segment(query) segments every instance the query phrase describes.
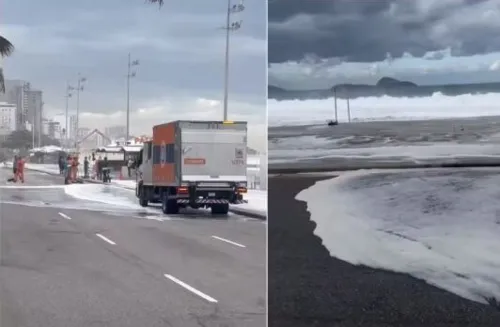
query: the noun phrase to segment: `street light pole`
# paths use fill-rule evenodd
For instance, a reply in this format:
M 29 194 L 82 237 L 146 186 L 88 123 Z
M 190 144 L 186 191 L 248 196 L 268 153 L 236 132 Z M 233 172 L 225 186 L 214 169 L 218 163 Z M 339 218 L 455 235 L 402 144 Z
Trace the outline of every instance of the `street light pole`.
M 224 96 L 223 105 L 224 109 L 223 116 L 225 122 L 228 118 L 228 98 L 229 76 L 229 60 L 230 38 L 230 33 L 237 30 L 241 28 L 242 21 L 235 22 L 231 22 L 231 14 L 239 13 L 245 10 L 245 7 L 241 1 L 239 5 L 231 5 L 231 0 L 228 0 L 227 7 L 226 24 L 224 28 L 226 31 L 226 41 L 225 56 L 224 79 Z
M 129 52 L 128 56 L 127 77 L 127 98 L 126 119 L 126 134 L 125 145 L 127 145 L 129 140 L 130 134 L 130 79 L 136 76 L 136 72 L 131 70 L 133 66 L 138 66 L 139 64 L 139 60 L 136 60 L 132 61 L 131 59 L 131 55 Z
M 35 149 L 35 130 L 34 126 L 35 128 L 36 114 L 36 110 L 33 110 L 33 123 L 31 124 L 32 134 L 32 148 Z
M 79 147 L 78 146 L 78 141 L 79 123 L 79 109 L 80 91 L 84 91 L 84 87 L 83 83 L 86 81 L 86 77 L 82 77 L 80 73 L 78 73 L 78 78 L 76 92 L 77 90 L 77 94 L 76 113 L 76 119 L 75 144 L 75 148 Z
M 68 118 L 69 120 L 69 98 L 73 96 L 71 92 L 75 89 L 71 86 L 70 85 L 68 80 L 66 84 L 65 99 L 66 100 L 65 107 L 65 144 L 69 149 L 69 132 L 68 127 L 69 123 Z

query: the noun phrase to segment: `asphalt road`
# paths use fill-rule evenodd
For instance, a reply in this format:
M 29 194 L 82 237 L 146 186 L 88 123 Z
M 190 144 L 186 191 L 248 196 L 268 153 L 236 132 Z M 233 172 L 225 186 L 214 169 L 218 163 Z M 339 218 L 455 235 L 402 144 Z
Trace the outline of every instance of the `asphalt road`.
M 95 204 L 70 198 L 65 195 L 61 180 L 57 177 L 29 172 L 24 186 L 5 183 L 10 170 L 0 169 L 0 176 L 0 327 L 42 327 L 115 326 L 119 327 L 156 326 L 219 326 L 266 326 L 266 225 L 260 221 L 231 215 L 229 219 L 212 219 L 206 215 L 181 217 L 166 217 L 113 209 L 101 210 Z
M 269 178 L 269 204 L 268 257 L 269 291 L 268 296 L 269 326 L 291 327 L 322 326 L 349 327 L 353 326 L 380 327 L 400 326 L 409 327 L 460 327 L 464 326 L 487 327 L 500 327 L 500 308 L 472 302 L 421 281 L 408 275 L 360 266 L 355 266 L 332 257 L 319 238 L 314 235 L 315 223 L 311 221 L 304 202 L 294 200 L 295 196 L 302 190 L 312 185 L 318 180 L 331 177 L 319 177 L 311 175 L 286 175 Z

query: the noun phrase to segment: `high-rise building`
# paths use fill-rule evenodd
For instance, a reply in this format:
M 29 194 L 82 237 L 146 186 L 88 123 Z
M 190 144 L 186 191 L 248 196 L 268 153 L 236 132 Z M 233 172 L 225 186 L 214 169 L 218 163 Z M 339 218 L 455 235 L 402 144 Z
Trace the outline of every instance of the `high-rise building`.
M 5 87 L 6 91 L 4 94 L 0 94 L 0 101 L 1 101 L 17 105 L 16 106 L 16 129 L 26 129 L 26 123 L 25 114 L 27 110 L 28 102 L 28 97 L 27 91 L 31 90 L 30 89 L 30 84 L 24 81 L 20 80 L 5 80 Z
M 15 104 L 11 104 L 4 102 L 0 102 L 0 135 L 7 135 L 11 133 L 16 130 L 17 124 L 16 120 L 17 116 L 17 108 Z
M 41 133 L 43 128 L 43 106 L 42 91 L 37 90 L 33 90 L 30 83 L 22 80 L 5 80 L 5 86 L 6 90 L 5 94 L 0 94 L 0 101 L 15 104 L 17 109 L 16 116 L 16 129 L 26 129 L 28 125 L 35 130 L 35 133 Z
M 44 120 L 43 127 L 43 133 L 51 138 L 55 139 L 59 139 L 62 138 L 61 129 L 60 123 L 56 121 L 50 120 Z
M 26 116 L 25 118 L 27 122 L 29 122 L 33 127 L 36 135 L 41 135 L 43 128 L 43 106 L 42 91 L 30 89 L 26 91 L 27 101 L 27 108 L 25 112 Z

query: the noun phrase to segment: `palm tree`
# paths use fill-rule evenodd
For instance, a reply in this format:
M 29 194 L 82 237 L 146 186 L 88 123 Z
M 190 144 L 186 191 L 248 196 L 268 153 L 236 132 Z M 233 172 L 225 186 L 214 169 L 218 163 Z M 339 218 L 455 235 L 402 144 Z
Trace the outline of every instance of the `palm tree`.
M 155 4 L 155 3 L 159 3 L 157 4 L 161 7 L 164 3 L 164 0 L 147 0 L 147 2 Z
M 6 57 L 10 55 L 14 50 L 14 46 L 10 43 L 10 41 L 5 38 L 1 36 L 0 37 L 0 57 Z M 0 92 L 5 93 L 5 83 L 3 74 L 3 70 L 0 66 Z

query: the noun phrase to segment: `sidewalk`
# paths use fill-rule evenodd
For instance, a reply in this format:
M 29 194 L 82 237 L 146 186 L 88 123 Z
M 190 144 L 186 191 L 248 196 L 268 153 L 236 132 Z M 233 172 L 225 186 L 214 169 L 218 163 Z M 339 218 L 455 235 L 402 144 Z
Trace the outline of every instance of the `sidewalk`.
M 244 199 L 248 201 L 248 203 L 236 205 L 232 205 L 230 208 L 231 212 L 255 218 L 266 220 L 267 218 L 267 191 L 257 190 L 248 190 L 248 193 L 244 195 Z M 53 175 L 59 175 L 59 167 L 55 164 L 39 164 L 27 163 L 25 167 L 29 170 L 36 171 Z M 112 180 L 111 184 L 120 187 L 131 190 L 135 190 L 136 180 Z M 102 183 L 102 181 L 86 179 L 83 181 L 90 183 Z M 12 168 L 12 162 L 7 162 L 5 166 Z

